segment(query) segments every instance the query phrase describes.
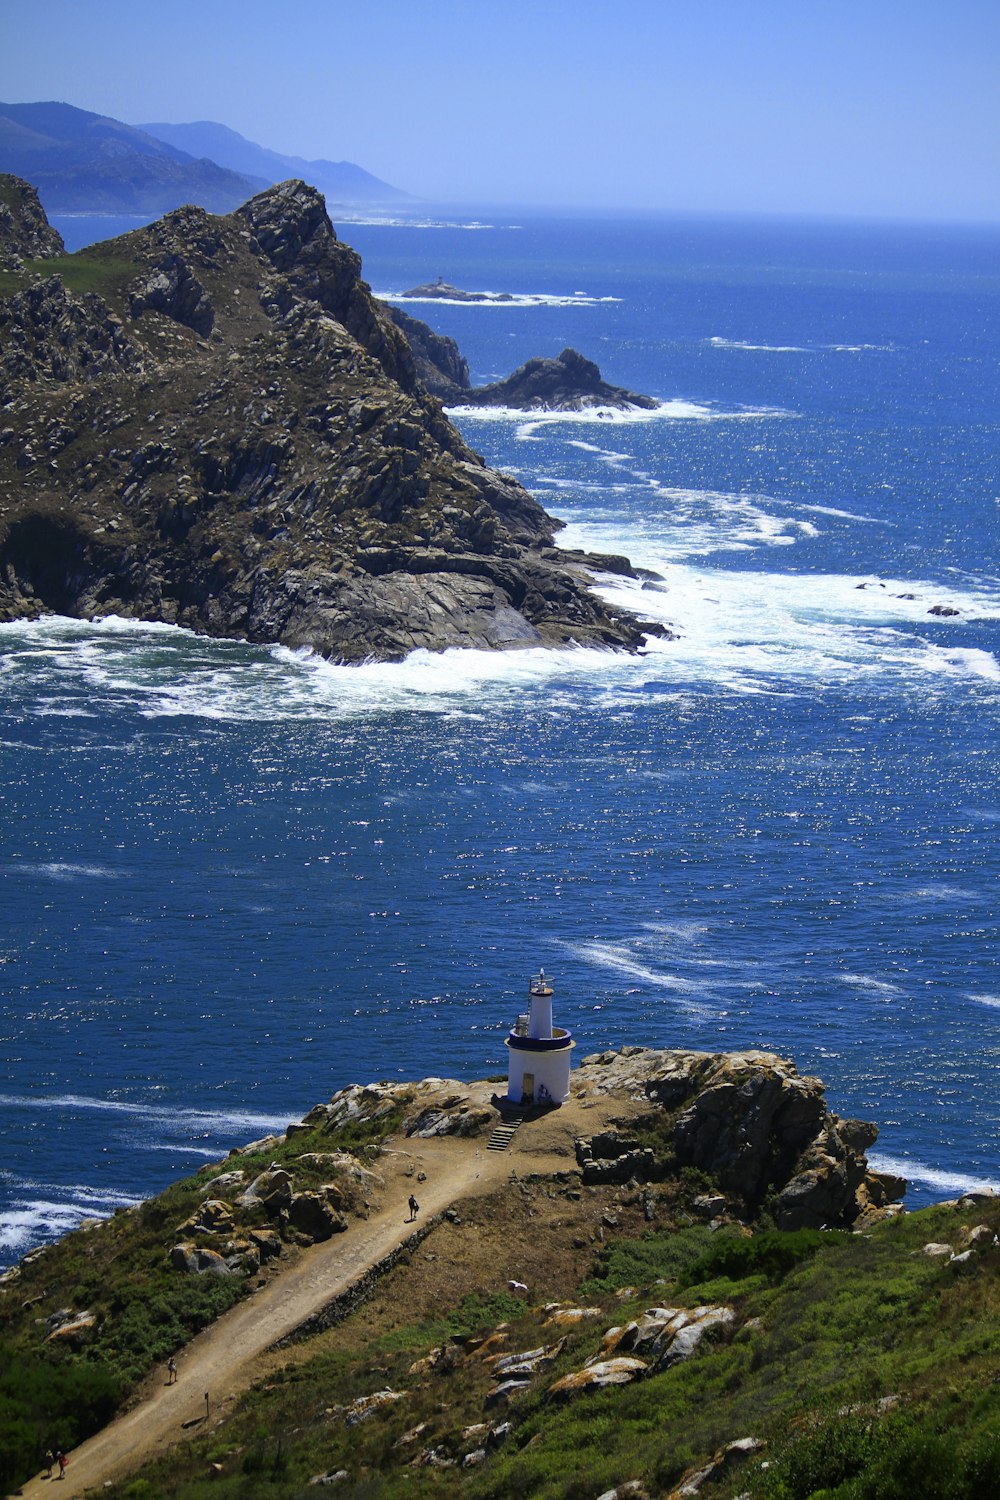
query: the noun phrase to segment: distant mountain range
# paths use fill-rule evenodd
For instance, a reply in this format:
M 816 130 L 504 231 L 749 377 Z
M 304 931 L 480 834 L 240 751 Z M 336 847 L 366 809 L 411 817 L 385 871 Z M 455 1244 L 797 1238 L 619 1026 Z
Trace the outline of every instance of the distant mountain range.
M 0 103 L 0 170 L 23 178 L 34 185 L 48 214 L 96 213 L 160 215 L 189 202 L 216 213 L 228 213 L 267 186 L 290 177 L 303 177 L 327 195 L 331 211 L 346 204 L 402 203 L 408 196 L 349 162 L 310 161 L 273 152 L 214 122 L 135 126 L 60 102 Z
M 382 181 L 353 163 L 345 161 L 335 162 L 325 159 L 309 160 L 296 156 L 283 155 L 250 141 L 235 131 L 217 122 L 203 121 L 186 124 L 146 123 L 136 128 L 193 157 L 210 159 L 221 166 L 249 176 L 265 179 L 268 185 L 290 178 L 301 178 L 324 193 L 331 208 L 336 204 L 400 203 L 410 199 L 410 195 Z
M 36 187 L 47 213 L 129 213 L 159 215 L 184 203 L 196 203 L 213 212 L 228 212 L 268 184 L 263 179 L 249 177 L 205 159 L 200 160 L 128 124 L 59 102 L 9 104 L 0 102 L 0 169 L 26 179 Z

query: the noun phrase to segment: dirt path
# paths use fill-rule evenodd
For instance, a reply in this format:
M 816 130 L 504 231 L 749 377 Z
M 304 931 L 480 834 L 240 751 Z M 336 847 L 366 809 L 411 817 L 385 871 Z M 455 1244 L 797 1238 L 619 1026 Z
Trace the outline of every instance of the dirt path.
M 63 1500 L 121 1479 L 187 1436 L 208 1430 L 222 1420 L 233 1399 L 253 1382 L 260 1356 L 318 1312 L 407 1239 L 414 1227 L 406 1221 L 407 1197 L 412 1190 L 419 1196 L 422 1221 L 433 1217 L 460 1199 L 489 1190 L 510 1173 L 513 1161 L 508 1153 L 488 1153 L 484 1136 L 474 1140 L 443 1139 L 398 1142 L 399 1150 L 380 1159 L 386 1180 L 384 1203 L 364 1224 L 354 1225 L 347 1233 L 303 1252 L 300 1258 L 202 1332 L 177 1355 L 178 1382 L 167 1387 L 161 1368 L 144 1384 L 137 1404 L 71 1453 L 64 1480 L 37 1478 L 25 1484 L 19 1493 L 30 1498 L 54 1492 Z M 418 1171 L 427 1173 L 426 1181 L 415 1184 Z

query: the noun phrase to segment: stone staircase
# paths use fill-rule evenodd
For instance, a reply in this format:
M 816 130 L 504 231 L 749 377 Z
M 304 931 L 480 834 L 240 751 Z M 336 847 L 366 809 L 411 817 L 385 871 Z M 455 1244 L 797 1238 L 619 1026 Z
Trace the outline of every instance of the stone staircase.
M 487 1141 L 487 1149 L 491 1151 L 503 1151 L 507 1149 L 520 1125 L 525 1117 L 525 1111 L 511 1109 L 505 1112 L 502 1118 L 493 1128 Z

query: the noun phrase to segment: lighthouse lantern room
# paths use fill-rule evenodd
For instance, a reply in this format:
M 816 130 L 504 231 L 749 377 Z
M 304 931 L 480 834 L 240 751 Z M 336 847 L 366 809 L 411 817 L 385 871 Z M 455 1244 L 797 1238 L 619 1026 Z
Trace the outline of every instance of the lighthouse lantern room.
M 509 1054 L 508 1085 L 507 1097 L 512 1102 L 523 1106 L 538 1105 L 559 1105 L 569 1097 L 571 1053 L 575 1043 L 569 1030 L 553 1026 L 552 1015 L 553 988 L 541 969 L 529 982 L 529 1012 L 519 1015 L 506 1041 Z

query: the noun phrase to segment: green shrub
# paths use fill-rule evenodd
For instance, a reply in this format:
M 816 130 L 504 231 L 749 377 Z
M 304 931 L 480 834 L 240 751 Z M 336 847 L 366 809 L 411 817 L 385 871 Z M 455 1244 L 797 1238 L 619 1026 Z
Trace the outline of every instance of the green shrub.
M 689 1287 L 722 1277 L 733 1281 L 756 1275 L 765 1275 L 770 1282 L 779 1282 L 797 1265 L 832 1244 L 841 1244 L 850 1237 L 844 1232 L 802 1229 L 790 1232 L 770 1231 L 747 1238 L 715 1237 L 706 1252 L 680 1272 L 678 1283 L 679 1287 Z
M 684 1230 L 648 1232 L 641 1239 L 618 1241 L 605 1247 L 599 1254 L 590 1277 L 579 1288 L 582 1297 L 606 1295 L 627 1286 L 647 1288 L 658 1280 L 671 1280 L 680 1276 L 693 1264 L 702 1259 L 713 1238 L 707 1226 L 695 1226 Z
M 471 1334 L 484 1329 L 493 1329 L 501 1322 L 518 1320 L 525 1315 L 525 1304 L 520 1300 L 505 1291 L 485 1297 L 470 1292 L 453 1310 L 446 1319 L 447 1329 L 450 1334 L 459 1335 Z
M 0 1490 L 14 1489 L 38 1467 L 48 1447 L 69 1449 L 111 1418 L 124 1392 L 124 1384 L 113 1370 L 93 1359 L 69 1360 L 27 1353 L 8 1345 L 0 1346 Z

